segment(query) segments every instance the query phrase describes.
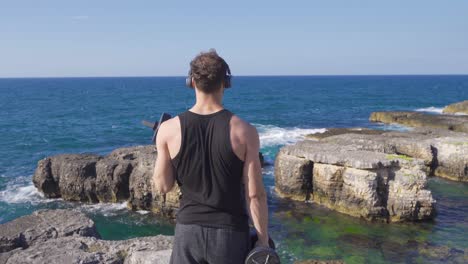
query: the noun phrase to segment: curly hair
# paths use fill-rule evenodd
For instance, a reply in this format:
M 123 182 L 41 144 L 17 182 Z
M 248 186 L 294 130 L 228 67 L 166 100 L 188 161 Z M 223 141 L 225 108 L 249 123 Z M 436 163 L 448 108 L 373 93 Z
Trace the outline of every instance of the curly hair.
M 202 52 L 193 59 L 190 63 L 190 74 L 194 81 L 198 89 L 206 93 L 212 93 L 220 89 L 221 85 L 223 84 L 227 69 L 227 64 L 224 59 L 220 57 L 214 49 L 211 49 L 207 52 Z

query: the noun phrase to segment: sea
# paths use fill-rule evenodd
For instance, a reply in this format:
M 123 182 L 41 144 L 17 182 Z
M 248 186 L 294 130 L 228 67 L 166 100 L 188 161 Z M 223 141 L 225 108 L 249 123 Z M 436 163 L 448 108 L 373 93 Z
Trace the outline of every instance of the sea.
M 410 130 L 406 127 L 368 122 L 372 111 L 409 110 L 440 114 L 445 105 L 468 99 L 468 75 L 419 76 L 233 76 L 233 87 L 225 91 L 224 107 L 256 126 L 260 136 L 261 150 L 269 164 L 263 170 L 263 178 L 268 194 L 270 235 L 274 240 L 283 263 L 293 263 L 299 260 L 314 259 L 323 260 L 336 259 L 351 263 L 468 263 L 468 184 L 430 177 L 428 186 L 437 202 L 437 215 L 433 221 L 410 223 L 371 223 L 332 211 L 314 203 L 295 202 L 279 198 L 274 191 L 274 171 L 273 162 L 278 151 L 282 146 L 295 143 L 306 135 L 324 131 L 333 127 L 362 127 L 387 130 Z M 90 152 L 104 155 L 119 147 L 151 144 L 152 130 L 142 125 L 142 120 L 156 121 L 163 112 L 177 115 L 194 105 L 194 91 L 185 87 L 184 77 L 105 77 L 99 78 L 36 78 L 0 79 L 0 224 L 43 208 L 72 208 L 83 212 L 92 218 L 104 239 L 114 240 L 161 234 L 171 235 L 175 232 L 173 224 L 147 211 L 129 211 L 124 203 L 87 204 L 44 198 L 32 185 L 32 176 L 39 160 L 51 155 Z

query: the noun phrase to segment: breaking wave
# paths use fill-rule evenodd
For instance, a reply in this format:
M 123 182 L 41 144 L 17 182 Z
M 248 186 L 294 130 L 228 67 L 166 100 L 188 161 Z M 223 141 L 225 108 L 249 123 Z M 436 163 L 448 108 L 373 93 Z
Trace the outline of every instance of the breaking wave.
M 260 142 L 262 148 L 265 147 L 292 144 L 302 139 L 309 134 L 322 133 L 327 130 L 324 128 L 298 128 L 294 127 L 290 128 L 283 128 L 271 125 L 267 125 L 255 124 L 259 134 Z

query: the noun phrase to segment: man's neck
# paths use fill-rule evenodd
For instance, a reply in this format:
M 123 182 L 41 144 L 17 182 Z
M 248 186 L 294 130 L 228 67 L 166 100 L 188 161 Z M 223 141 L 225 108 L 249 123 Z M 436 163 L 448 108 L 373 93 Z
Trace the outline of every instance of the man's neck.
M 210 114 L 221 110 L 224 108 L 222 103 L 222 99 L 223 95 L 222 91 L 215 93 L 209 94 L 203 93 L 199 91 L 196 91 L 196 102 L 194 106 L 189 110 L 191 111 L 200 114 Z

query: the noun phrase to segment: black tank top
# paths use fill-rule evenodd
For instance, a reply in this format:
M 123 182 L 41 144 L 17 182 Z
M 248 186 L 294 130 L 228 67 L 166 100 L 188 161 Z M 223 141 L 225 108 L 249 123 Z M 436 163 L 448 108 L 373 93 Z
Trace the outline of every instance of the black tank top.
M 188 111 L 179 114 L 181 129 L 181 145 L 178 153 L 172 160 L 176 178 L 181 190 L 182 196 L 176 218 L 177 222 L 183 224 L 196 224 L 204 226 L 242 230 L 248 230 L 248 216 L 246 208 L 242 177 L 244 162 L 238 158 L 232 149 L 230 138 L 230 120 L 233 114 L 227 108 L 205 116 Z

